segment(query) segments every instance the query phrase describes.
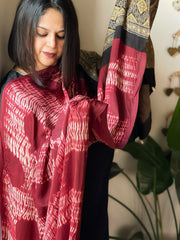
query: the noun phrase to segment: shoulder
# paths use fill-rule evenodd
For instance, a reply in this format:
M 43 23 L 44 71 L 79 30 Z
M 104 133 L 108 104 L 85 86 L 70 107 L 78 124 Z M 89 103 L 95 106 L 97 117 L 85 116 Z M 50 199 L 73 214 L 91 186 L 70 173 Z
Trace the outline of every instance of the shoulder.
M 13 69 L 11 69 L 4 77 L 0 82 L 0 106 L 1 104 L 2 95 L 4 91 L 4 89 L 6 86 L 8 84 L 13 80 L 21 76 L 21 74 L 17 72 Z
M 21 76 L 21 74 L 13 69 L 11 69 L 4 77 L 0 82 L 0 93 L 2 94 L 3 91 L 5 87 L 8 83 L 14 79 L 15 79 Z
M 21 74 L 16 75 L 18 77 L 13 78 L 12 76 L 15 76 L 14 73 L 12 71 L 12 75 L 11 74 L 7 78 L 6 84 L 5 84 L 3 89 L 2 96 L 3 100 L 5 98 L 10 99 L 10 98 L 15 100 L 15 99 L 25 95 L 26 96 L 28 96 L 32 94 L 35 90 L 37 88 L 36 85 L 32 79 L 30 75 L 19 75 Z M 15 74 L 17 73 L 15 70 Z
M 8 114 L 8 112 L 16 115 L 16 113 L 20 114 L 23 116 L 29 116 L 29 114 L 40 121 L 45 126 L 55 126 L 57 119 L 58 114 L 59 116 L 60 106 L 62 110 L 63 108 L 61 102 L 65 100 L 59 91 L 52 91 L 39 87 L 34 81 L 30 75 L 24 75 L 20 77 L 15 79 L 14 79 L 7 84 L 3 92 L 2 104 L 3 113 Z
M 5 85 L 12 80 L 17 78 L 21 76 L 21 74 L 13 69 L 11 69 L 4 77 L 0 82 L 0 89 Z

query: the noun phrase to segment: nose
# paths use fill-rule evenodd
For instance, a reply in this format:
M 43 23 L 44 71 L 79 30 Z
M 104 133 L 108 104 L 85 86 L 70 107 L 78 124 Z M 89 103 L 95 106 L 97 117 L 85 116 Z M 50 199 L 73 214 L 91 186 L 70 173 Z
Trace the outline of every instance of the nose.
M 47 45 L 52 48 L 55 48 L 56 46 L 56 36 L 54 34 L 50 34 L 48 37 L 47 41 Z

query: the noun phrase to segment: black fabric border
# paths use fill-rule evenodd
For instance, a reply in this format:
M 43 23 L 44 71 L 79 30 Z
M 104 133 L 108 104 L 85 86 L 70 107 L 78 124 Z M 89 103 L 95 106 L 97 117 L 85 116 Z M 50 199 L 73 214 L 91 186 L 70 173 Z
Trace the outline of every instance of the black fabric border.
M 146 47 L 147 39 L 126 31 L 122 26 L 117 26 L 114 34 L 114 38 L 112 39 L 121 39 L 123 43 L 129 47 L 133 48 L 138 51 L 141 52 L 146 52 Z M 111 48 L 112 47 L 109 47 L 103 52 L 103 56 L 101 66 L 102 67 L 107 64 L 108 64 L 110 58 Z

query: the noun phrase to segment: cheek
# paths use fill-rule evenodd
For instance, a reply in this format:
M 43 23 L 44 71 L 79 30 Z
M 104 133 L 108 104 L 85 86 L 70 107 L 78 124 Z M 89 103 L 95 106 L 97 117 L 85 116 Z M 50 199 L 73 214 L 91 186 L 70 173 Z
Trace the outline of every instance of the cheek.
M 42 39 L 35 38 L 34 43 L 34 50 L 36 54 L 39 53 L 44 44 Z

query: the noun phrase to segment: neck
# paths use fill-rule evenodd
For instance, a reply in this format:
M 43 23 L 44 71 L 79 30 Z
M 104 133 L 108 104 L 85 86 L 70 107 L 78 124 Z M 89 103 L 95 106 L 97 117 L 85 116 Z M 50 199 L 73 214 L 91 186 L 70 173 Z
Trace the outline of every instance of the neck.
M 14 69 L 16 71 L 23 75 L 29 74 L 21 68 L 17 66 L 15 66 Z

